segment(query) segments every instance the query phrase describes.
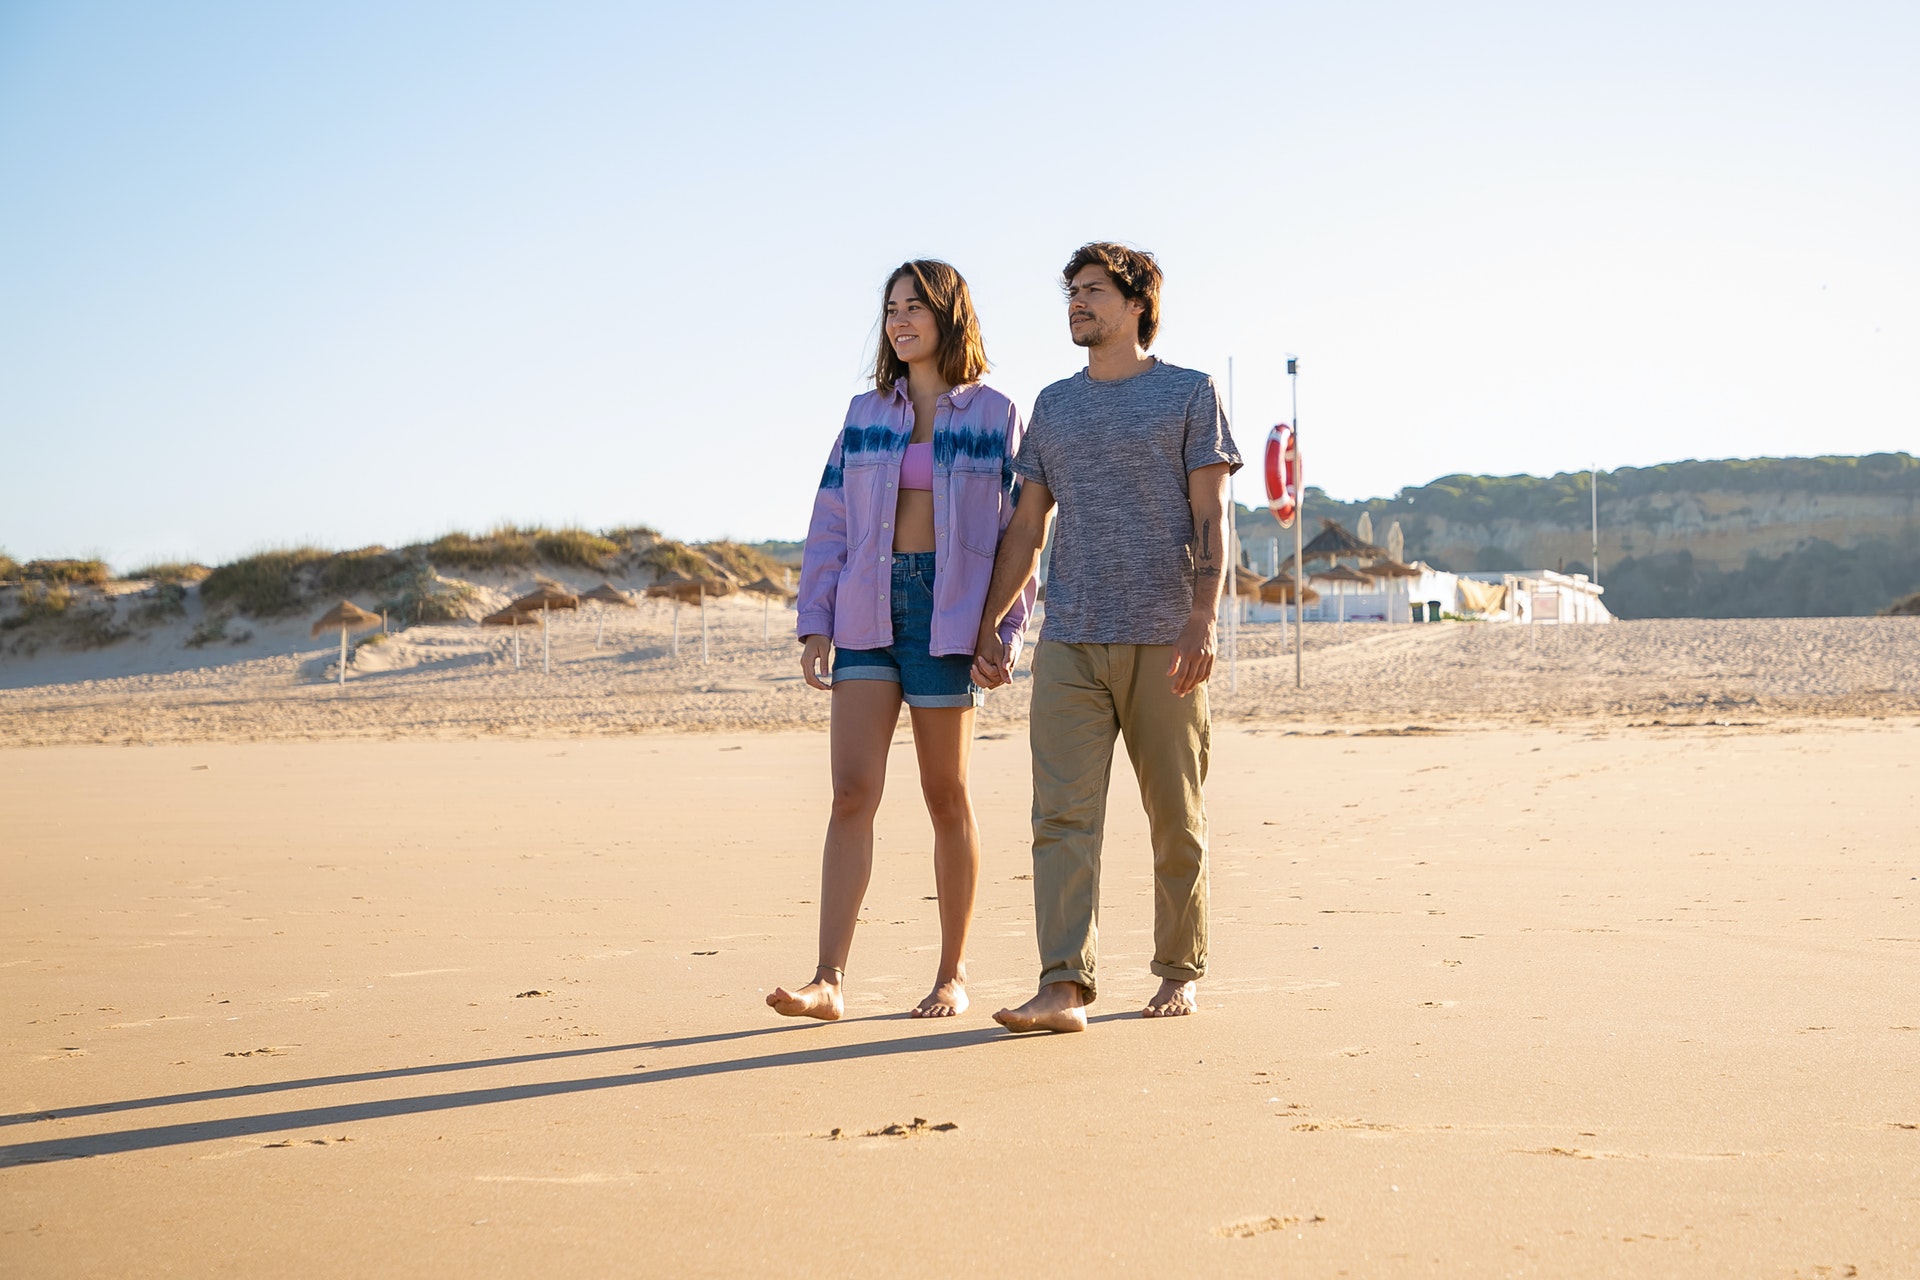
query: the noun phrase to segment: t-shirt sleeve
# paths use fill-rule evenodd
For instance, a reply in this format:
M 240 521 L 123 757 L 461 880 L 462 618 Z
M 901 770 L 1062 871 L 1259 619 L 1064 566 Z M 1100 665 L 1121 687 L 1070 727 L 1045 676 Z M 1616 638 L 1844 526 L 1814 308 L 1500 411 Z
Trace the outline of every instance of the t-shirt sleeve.
M 1045 442 L 1050 434 L 1045 425 L 1047 419 L 1045 401 L 1043 397 L 1036 400 L 1032 416 L 1027 425 L 1018 451 L 1011 464 L 1015 474 L 1050 488 L 1045 471 Z
M 1185 455 L 1185 465 L 1188 472 L 1224 462 L 1230 465 L 1230 474 L 1241 469 L 1242 461 L 1211 376 L 1201 379 L 1187 405 Z

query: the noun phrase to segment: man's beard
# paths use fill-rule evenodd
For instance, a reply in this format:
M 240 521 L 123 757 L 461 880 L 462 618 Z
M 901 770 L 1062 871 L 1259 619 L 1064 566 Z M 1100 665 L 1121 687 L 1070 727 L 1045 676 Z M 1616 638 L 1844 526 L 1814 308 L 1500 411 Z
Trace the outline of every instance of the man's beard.
M 1113 328 L 1090 318 L 1087 327 L 1077 330 L 1070 329 L 1070 337 L 1074 344 L 1086 348 L 1102 345 L 1113 336 Z

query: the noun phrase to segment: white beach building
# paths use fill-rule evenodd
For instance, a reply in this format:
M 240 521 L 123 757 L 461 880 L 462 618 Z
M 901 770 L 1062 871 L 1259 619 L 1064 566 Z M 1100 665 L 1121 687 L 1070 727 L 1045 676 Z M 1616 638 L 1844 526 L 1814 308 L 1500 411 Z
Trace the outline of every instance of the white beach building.
M 1546 569 L 1452 573 L 1415 560 L 1419 577 L 1387 580 L 1347 595 L 1343 602 L 1331 584 L 1321 584 L 1321 599 L 1306 606 L 1306 621 L 1335 622 L 1342 616 L 1351 623 L 1431 621 L 1436 615 L 1452 615 L 1494 622 L 1556 624 L 1605 624 L 1615 620 L 1601 598 L 1605 588 L 1581 574 L 1569 575 Z M 1247 620 L 1257 622 L 1289 620 L 1292 612 L 1290 606 L 1249 602 Z

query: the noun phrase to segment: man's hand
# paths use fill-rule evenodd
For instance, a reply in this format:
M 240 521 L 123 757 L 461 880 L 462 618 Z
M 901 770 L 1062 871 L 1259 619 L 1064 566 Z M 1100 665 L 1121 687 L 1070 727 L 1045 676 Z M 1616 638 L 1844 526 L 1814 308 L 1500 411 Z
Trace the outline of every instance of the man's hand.
M 830 637 L 823 635 L 811 635 L 804 638 L 802 654 L 800 660 L 803 677 L 810 686 L 825 691 L 832 687 L 823 677 L 828 676 L 831 647 Z
M 1211 613 L 1191 615 L 1174 647 L 1173 661 L 1167 674 L 1172 678 L 1175 696 L 1187 697 L 1210 677 L 1215 655 L 1215 626 Z
M 972 681 L 983 690 L 989 690 L 1010 683 L 1011 677 L 1012 645 L 1000 639 L 996 631 L 983 627 L 978 637 L 971 672 Z

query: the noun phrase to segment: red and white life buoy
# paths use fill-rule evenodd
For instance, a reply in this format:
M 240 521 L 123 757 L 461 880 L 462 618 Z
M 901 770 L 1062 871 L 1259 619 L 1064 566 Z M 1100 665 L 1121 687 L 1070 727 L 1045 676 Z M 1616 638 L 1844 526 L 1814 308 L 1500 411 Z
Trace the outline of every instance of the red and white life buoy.
M 1301 467 L 1296 433 L 1285 423 L 1273 427 L 1266 442 L 1264 466 L 1268 503 L 1281 528 L 1291 528 L 1299 511 L 1301 491 Z

